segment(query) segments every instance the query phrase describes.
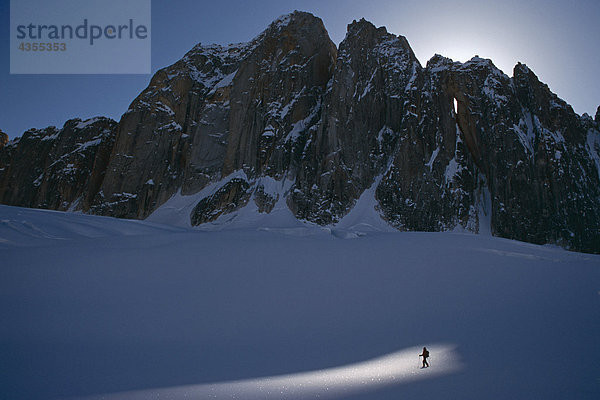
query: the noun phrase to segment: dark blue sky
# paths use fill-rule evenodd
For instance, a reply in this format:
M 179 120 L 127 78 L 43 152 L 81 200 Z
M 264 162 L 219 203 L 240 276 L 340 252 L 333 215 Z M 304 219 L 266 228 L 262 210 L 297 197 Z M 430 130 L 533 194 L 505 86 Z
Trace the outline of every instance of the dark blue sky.
M 198 42 L 223 44 L 248 41 L 265 29 L 270 22 L 279 16 L 297 9 L 311 12 L 323 19 L 333 41 L 337 44 L 344 38 L 347 24 L 363 16 L 378 26 L 386 26 L 388 31 L 406 36 L 423 66 L 435 52 L 463 62 L 474 55 L 492 59 L 497 66 L 510 76 L 517 61 L 524 62 L 555 92 L 574 107 L 576 112 L 594 114 L 600 102 L 600 49 L 598 43 L 600 36 L 600 0 L 562 1 L 552 0 L 450 1 L 334 0 L 281 0 L 251 1 L 228 0 L 212 1 L 177 0 L 153 0 L 152 5 L 152 72 L 176 61 Z M 101 115 L 119 119 L 133 99 L 147 86 L 152 75 L 9 75 L 9 0 L 0 0 L 0 51 L 3 55 L 0 59 L 0 128 L 14 138 L 30 127 L 61 126 L 69 118 L 86 118 Z

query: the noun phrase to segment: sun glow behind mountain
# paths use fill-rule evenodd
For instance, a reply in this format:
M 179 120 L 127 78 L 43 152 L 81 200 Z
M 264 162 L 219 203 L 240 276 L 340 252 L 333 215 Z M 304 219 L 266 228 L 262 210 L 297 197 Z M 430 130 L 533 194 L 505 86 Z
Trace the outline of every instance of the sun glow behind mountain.
M 511 18 L 509 14 L 486 3 L 465 9 L 458 4 L 443 2 L 431 6 L 431 12 L 426 12 L 422 9 L 413 10 L 417 15 L 412 22 L 407 21 L 406 12 L 397 12 L 399 18 L 395 18 L 387 14 L 380 17 L 390 32 L 406 36 L 414 50 L 417 57 L 424 66 L 434 54 L 440 54 L 455 61 L 465 62 L 475 56 L 492 59 L 495 65 L 511 77 L 512 69 L 517 62 L 523 60 L 523 55 L 532 50 L 520 45 L 516 39 L 518 33 L 525 35 L 521 28 L 516 31 L 507 30 L 505 25 L 494 21 Z M 497 20 L 491 19 L 489 15 L 494 15 Z M 399 10 L 403 7 L 398 5 Z

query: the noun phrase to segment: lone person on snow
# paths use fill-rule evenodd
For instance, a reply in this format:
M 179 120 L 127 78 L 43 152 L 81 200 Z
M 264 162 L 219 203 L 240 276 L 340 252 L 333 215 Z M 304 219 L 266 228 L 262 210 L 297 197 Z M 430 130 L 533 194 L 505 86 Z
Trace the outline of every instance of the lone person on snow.
M 427 359 L 429 356 L 429 351 L 425 348 L 427 347 L 423 347 L 423 350 L 421 355 L 418 356 L 423 357 L 423 364 L 422 368 L 430 367 L 427 361 Z

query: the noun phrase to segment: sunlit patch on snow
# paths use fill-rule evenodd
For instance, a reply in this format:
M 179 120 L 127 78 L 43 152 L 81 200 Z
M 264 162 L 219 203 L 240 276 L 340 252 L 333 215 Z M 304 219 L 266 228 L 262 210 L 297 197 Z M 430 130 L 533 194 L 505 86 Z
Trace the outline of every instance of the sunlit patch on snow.
M 441 344 L 428 346 L 431 355 L 429 368 L 421 369 L 419 354 L 421 347 L 413 347 L 367 361 L 340 367 L 285 375 L 211 384 L 194 385 L 127 392 L 89 397 L 80 400 L 132 400 L 165 399 L 173 400 L 186 399 L 242 399 L 246 400 L 289 399 L 325 398 L 330 399 L 342 398 L 351 395 L 372 391 L 383 387 L 404 384 L 419 380 L 429 379 L 459 371 L 462 367 L 454 346 Z

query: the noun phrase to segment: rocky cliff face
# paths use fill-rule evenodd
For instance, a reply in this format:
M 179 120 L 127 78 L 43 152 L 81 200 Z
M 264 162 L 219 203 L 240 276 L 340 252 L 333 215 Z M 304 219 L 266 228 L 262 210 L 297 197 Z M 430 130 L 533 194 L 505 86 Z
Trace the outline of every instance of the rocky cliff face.
M 95 118 L 85 121 L 78 119 L 67 121 L 61 130 L 51 127 L 42 130 L 32 129 L 24 133 L 22 137 L 10 142 L 0 149 L 0 200 L 4 204 L 60 210 L 87 210 L 91 203 L 103 180 L 114 141 L 116 122 L 107 118 Z
M 110 168 L 93 207 L 94 212 L 116 216 L 144 218 L 180 189 L 185 194 L 197 192 L 209 183 L 242 169 L 252 178 L 262 175 L 282 177 L 294 161 L 295 139 L 319 112 L 321 96 L 329 79 L 336 51 L 320 19 L 305 13 L 296 13 L 277 20 L 264 32 L 249 43 L 227 46 L 197 46 L 179 62 L 157 73 L 146 90 L 135 100 L 120 122 Z
M 9 141 L 8 136 L 7 134 L 0 130 L 0 148 L 6 145 L 8 142 Z
M 377 209 L 383 219 L 399 230 L 443 231 L 457 228 L 537 243 L 554 243 L 577 250 L 600 252 L 600 108 L 595 118 L 577 115 L 524 65 L 518 63 L 511 78 L 495 67 L 491 61 L 475 57 L 464 64 L 436 55 L 423 68 L 405 39 L 363 20 L 349 24 L 347 36 L 336 50 L 319 18 L 299 11 L 279 19 L 249 43 L 226 46 L 196 46 L 182 60 L 156 73 L 147 89 L 138 96 L 118 124 L 108 120 L 68 122 L 63 129 L 33 130 L 0 149 L 0 198 L 4 203 L 60 209 L 76 206 L 91 213 L 143 219 L 174 195 L 202 194 L 189 217 L 193 225 L 212 221 L 251 204 L 260 213 L 270 213 L 277 201 L 284 201 L 297 218 L 321 224 L 335 223 L 348 213 L 368 187 L 375 193 Z M 76 164 L 83 143 L 98 141 L 95 146 L 84 146 L 87 161 Z M 77 166 L 77 177 L 66 179 L 69 165 Z M 285 191 L 273 190 L 274 181 Z
M 386 217 L 401 228 L 439 230 L 458 225 L 474 231 L 482 229 L 482 219 L 490 217 L 491 231 L 496 235 L 539 243 L 551 242 L 591 250 L 598 246 L 598 223 L 599 217 L 597 204 L 600 197 L 596 160 L 598 131 L 588 122 L 577 116 L 569 106 L 548 90 L 526 66 L 520 64 L 515 67 L 513 79 L 506 76 L 489 61 L 476 58 L 463 64 L 435 56 L 425 69 L 426 83 L 421 91 L 426 119 L 439 121 L 438 126 L 428 126 L 426 121 L 415 128 L 418 137 L 437 137 L 437 145 L 428 148 L 414 160 L 417 165 L 422 156 L 428 167 L 407 180 L 404 171 L 411 168 L 395 162 L 390 174 L 385 176 L 377 192 Z M 411 188 L 403 195 L 399 195 L 405 181 L 422 183 L 428 187 Z M 432 225 L 424 226 L 422 222 L 433 213 Z M 398 154 L 406 161 L 405 153 L 415 155 L 407 150 Z M 422 196 L 430 187 L 433 192 L 428 196 Z M 451 105 L 455 100 L 457 110 L 453 111 Z
M 410 48 L 405 38 L 391 35 L 383 28 L 376 29 L 371 23 L 362 20 L 349 25 L 347 37 L 340 45 L 334 71 L 324 98 L 322 116 L 309 140 L 309 144 L 303 158 L 303 164 L 289 202 L 290 206 L 298 217 L 324 224 L 335 222 L 348 211 L 363 191 L 373 183 L 376 176 L 381 175 L 396 148 L 402 128 L 400 116 L 409 108 L 407 101 L 413 94 L 413 87 L 422 68 Z

